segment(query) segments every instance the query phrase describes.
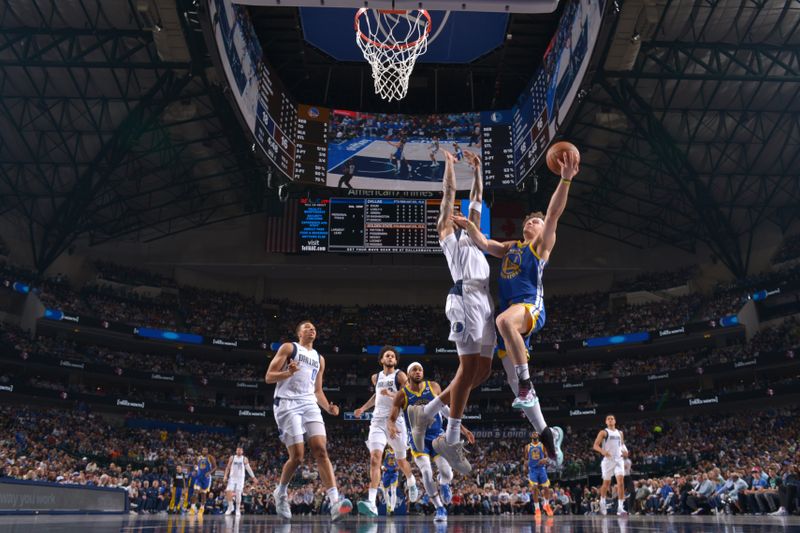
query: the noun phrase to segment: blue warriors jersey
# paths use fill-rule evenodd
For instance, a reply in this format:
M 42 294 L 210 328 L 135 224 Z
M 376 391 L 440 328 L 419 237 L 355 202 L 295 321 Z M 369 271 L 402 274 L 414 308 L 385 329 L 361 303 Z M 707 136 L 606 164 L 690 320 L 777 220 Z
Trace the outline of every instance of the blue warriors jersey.
M 398 482 L 398 466 L 396 458 L 393 453 L 388 453 L 385 458 L 383 463 L 384 471 L 382 477 L 383 486 L 387 487 Z
M 532 485 L 541 485 L 545 486 L 549 485 L 546 468 L 543 463 L 540 466 L 539 462 L 546 457 L 546 456 L 541 443 L 536 445 L 530 444 L 528 447 L 528 469 L 529 483 Z
M 211 481 L 211 464 L 207 457 L 202 457 L 198 460 L 197 469 L 197 473 L 195 483 L 195 489 L 203 491 L 207 491 L 210 489 Z
M 412 455 L 429 454 L 432 458 L 435 454 L 432 448 L 432 441 L 444 433 L 442 417 L 440 413 L 436 413 L 433 423 L 427 428 L 425 438 L 425 450 L 416 450 L 409 432 L 409 441 L 412 451 Z M 432 391 L 429 382 L 426 380 L 421 392 L 417 393 L 411 390 L 408 384 L 401 389 L 404 394 L 404 411 L 409 406 L 418 404 L 423 405 L 428 403 L 436 397 Z M 408 419 L 407 412 L 404 413 L 407 428 L 412 426 Z
M 499 283 L 500 301 L 500 312 L 515 304 L 521 304 L 526 307 L 531 317 L 531 329 L 525 334 L 527 346 L 530 336 L 541 329 L 545 322 L 545 310 L 544 306 L 542 277 L 546 262 L 538 257 L 532 245 L 524 245 L 520 242 L 515 242 L 503 258 Z M 498 352 L 504 352 L 504 346 L 498 337 Z M 501 359 L 505 353 L 499 353 Z

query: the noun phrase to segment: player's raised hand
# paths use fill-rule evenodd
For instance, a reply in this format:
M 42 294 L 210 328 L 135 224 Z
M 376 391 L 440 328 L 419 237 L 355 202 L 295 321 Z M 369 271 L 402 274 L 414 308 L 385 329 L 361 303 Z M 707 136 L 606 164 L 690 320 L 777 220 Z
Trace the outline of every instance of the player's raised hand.
M 480 169 L 481 165 L 481 161 L 480 157 L 476 154 L 472 152 L 464 150 L 464 157 L 468 164 L 474 169 Z
M 451 215 L 451 221 L 459 227 L 465 230 L 469 224 L 469 220 L 465 217 L 459 213 L 460 214 L 455 214 Z
M 330 415 L 334 416 L 338 416 L 340 411 L 339 407 L 333 403 L 329 403 L 327 411 Z
M 299 368 L 299 364 L 295 361 L 291 361 L 288 365 L 287 370 L 289 371 L 290 375 L 293 375 L 300 370 Z
M 579 154 L 574 151 L 566 151 L 562 153 L 562 158 L 558 161 L 560 169 L 561 178 L 565 180 L 572 180 L 579 171 Z
M 469 443 L 469 444 L 473 444 L 475 443 L 475 439 L 474 435 L 471 431 L 467 429 L 462 426 L 462 432 Z

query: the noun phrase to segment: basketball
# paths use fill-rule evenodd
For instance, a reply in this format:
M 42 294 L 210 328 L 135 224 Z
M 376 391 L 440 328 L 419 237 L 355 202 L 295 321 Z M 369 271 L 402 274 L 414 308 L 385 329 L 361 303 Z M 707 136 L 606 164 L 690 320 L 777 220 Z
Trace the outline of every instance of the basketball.
M 560 167 L 558 162 L 562 159 L 564 153 L 573 151 L 580 156 L 579 151 L 576 146 L 569 142 L 563 141 L 553 144 L 548 150 L 546 156 L 546 163 L 549 170 L 556 175 L 560 175 Z

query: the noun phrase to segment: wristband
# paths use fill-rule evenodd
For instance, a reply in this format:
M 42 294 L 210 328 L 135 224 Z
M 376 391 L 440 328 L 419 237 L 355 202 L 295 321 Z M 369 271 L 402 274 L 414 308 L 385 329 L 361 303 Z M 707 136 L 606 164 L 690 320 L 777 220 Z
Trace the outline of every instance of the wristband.
M 568 185 L 570 185 L 572 183 L 572 179 L 567 179 L 561 178 L 561 180 L 559 181 L 566 183 Z
M 471 211 L 475 211 L 480 214 L 482 211 L 482 202 L 475 201 L 471 201 L 469 205 L 469 210 Z

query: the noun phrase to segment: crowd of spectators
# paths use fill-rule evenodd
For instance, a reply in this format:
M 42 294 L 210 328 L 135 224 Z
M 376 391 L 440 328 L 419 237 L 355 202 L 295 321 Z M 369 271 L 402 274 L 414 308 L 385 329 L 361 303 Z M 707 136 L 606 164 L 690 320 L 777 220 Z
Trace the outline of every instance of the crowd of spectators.
M 800 258 L 800 233 L 786 237 L 783 241 L 780 247 L 773 256 L 772 261 L 773 264 L 777 264 L 794 259 Z
M 274 513 L 272 493 L 287 455 L 272 427 L 183 426 L 178 431 L 156 423 L 146 430 L 128 420 L 104 417 L 80 407 L 73 410 L 41 409 L 17 406 L 0 408 L 0 458 L 3 476 L 50 482 L 124 488 L 128 493 L 135 513 L 166 511 L 169 484 L 177 464 L 191 471 L 202 448 L 207 447 L 220 466 L 213 479 L 207 512 L 223 512 L 221 469 L 236 446 L 243 445 L 256 473 L 256 479 L 248 482 L 244 499 L 246 512 Z M 635 422 L 619 421 L 631 453 L 633 483 L 627 488 L 629 512 L 655 514 L 723 512 L 742 513 L 797 512 L 798 463 L 800 459 L 800 412 L 795 407 L 774 410 L 764 409 L 710 417 L 661 418 Z M 470 453 L 474 473 L 454 479 L 451 514 L 511 514 L 532 512 L 523 450 L 527 440 L 527 427 L 472 428 L 479 436 Z M 599 456 L 590 450 L 598 428 L 566 431 L 564 467 L 549 470 L 555 489 L 550 504 L 559 514 L 598 514 Z M 353 500 L 364 498 L 368 484 L 368 454 L 365 446 L 366 424 L 356 422 L 328 421 L 329 448 L 340 491 Z M 324 492 L 312 460 L 308 460 L 299 468 L 290 490 L 294 513 L 317 513 L 324 510 Z M 411 512 L 431 512 L 424 499 Z
M 266 300 L 261 302 L 242 294 L 183 286 L 152 297 L 136 292 L 132 285 L 114 287 L 89 284 L 76 292 L 62 275 L 44 279 L 22 270 L 6 266 L 2 272 L 7 276 L 29 282 L 47 307 L 78 315 L 94 317 L 109 321 L 188 332 L 227 339 L 275 341 L 293 339 L 295 325 L 302 319 L 314 319 L 321 344 L 348 350 L 371 344 L 425 345 L 430 347 L 451 346 L 448 340 L 449 326 L 441 306 L 421 305 L 408 306 L 380 305 L 356 306 L 312 305 L 284 300 Z M 609 291 L 574 295 L 553 295 L 546 298 L 547 321 L 535 342 L 556 343 L 647 330 L 657 330 L 699 321 L 713 321 L 738 311 L 756 286 L 767 288 L 800 280 L 800 266 L 780 272 L 750 277 L 734 283 L 720 284 L 710 296 L 695 293 L 674 297 L 662 296 L 657 301 L 636 305 L 613 304 Z M 121 274 L 114 279 L 147 281 L 147 275 L 139 276 L 140 270 L 121 267 Z M 113 263 L 102 263 L 105 274 L 112 278 Z M 678 270 L 675 276 L 682 279 L 684 270 Z
M 98 260 L 93 263 L 99 277 L 97 278 L 133 286 L 146 286 L 160 288 L 173 288 L 177 287 L 176 281 L 171 277 L 160 275 L 149 270 Z
M 412 139 L 430 139 L 437 135 L 441 141 L 463 139 L 473 137 L 477 143 L 480 120 L 477 113 L 468 113 L 441 115 L 361 114 L 357 115 L 334 113 L 330 129 L 333 142 L 362 138 L 390 138 L 394 140 L 401 138 Z
M 619 280 L 615 282 L 612 288 L 612 292 L 657 291 L 678 287 L 687 284 L 697 273 L 697 266 L 688 266 L 668 271 L 650 272 L 644 272 L 639 274 L 632 278 Z

